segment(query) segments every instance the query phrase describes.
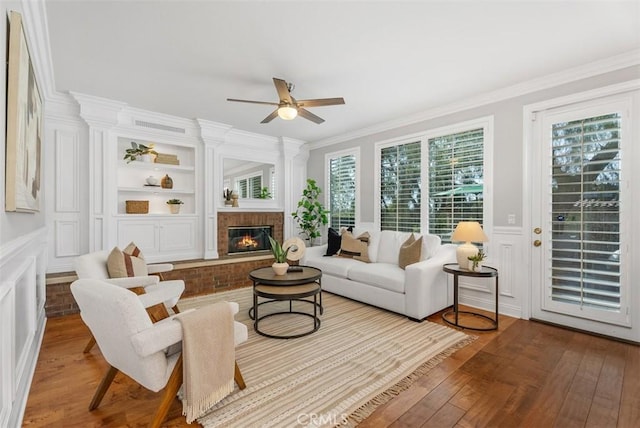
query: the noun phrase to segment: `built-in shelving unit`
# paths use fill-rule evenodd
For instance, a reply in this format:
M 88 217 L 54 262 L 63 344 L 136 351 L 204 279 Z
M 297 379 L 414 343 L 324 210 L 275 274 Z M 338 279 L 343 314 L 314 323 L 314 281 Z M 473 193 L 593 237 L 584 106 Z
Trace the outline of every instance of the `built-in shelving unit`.
M 117 215 L 135 216 L 137 214 L 126 214 L 126 200 L 149 200 L 149 215 L 171 215 L 166 201 L 170 199 L 179 199 L 184 202 L 178 215 L 196 215 L 196 189 L 195 147 L 176 144 L 158 143 L 123 137 L 118 137 L 118 155 L 120 159 L 117 164 L 117 190 L 118 198 Z M 129 162 L 122 160 L 126 149 L 131 148 L 131 142 L 147 145 L 153 143 L 155 152 L 176 156 L 180 164 L 178 165 L 137 160 Z M 173 181 L 173 188 L 169 189 L 160 187 L 161 179 L 168 175 Z M 146 182 L 149 176 L 157 178 L 157 186 L 151 186 Z

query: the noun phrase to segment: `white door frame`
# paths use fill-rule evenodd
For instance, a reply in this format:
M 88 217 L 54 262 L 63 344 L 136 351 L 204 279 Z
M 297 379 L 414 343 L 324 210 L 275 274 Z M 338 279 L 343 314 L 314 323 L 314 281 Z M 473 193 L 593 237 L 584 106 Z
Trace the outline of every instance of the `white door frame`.
M 539 127 L 537 126 L 538 112 L 582 102 L 627 93 L 632 96 L 631 92 L 640 89 L 640 79 L 622 83 L 528 105 L 523 107 L 523 195 L 523 213 L 529 213 L 523 216 L 523 256 L 526 263 L 527 292 L 523 293 L 522 318 L 527 319 L 531 318 L 533 303 L 534 279 L 541 274 L 532 270 L 532 257 L 537 256 L 534 252 L 532 243 L 535 238 L 532 228 L 539 226 L 533 223 L 534 209 L 537 209 L 540 195 L 535 193 L 536 185 L 535 180 L 539 173 L 533 166 L 537 164 L 539 153 L 537 145 L 539 139 L 537 133 Z M 632 315 L 632 328 L 627 334 L 623 331 L 623 336 L 629 340 L 640 341 L 640 293 L 633 290 L 630 303 L 637 313 Z M 635 236 L 631 238 L 637 253 L 640 242 L 640 232 L 635 232 Z M 634 266 L 632 275 L 636 277 L 640 274 L 640 268 Z M 639 213 L 640 203 L 634 201 L 635 206 L 633 212 Z M 634 123 L 634 130 L 637 139 L 638 134 L 638 123 Z M 639 106 L 635 103 L 636 115 Z M 636 173 L 635 179 L 637 180 L 640 173 Z M 607 334 L 606 330 L 603 334 Z

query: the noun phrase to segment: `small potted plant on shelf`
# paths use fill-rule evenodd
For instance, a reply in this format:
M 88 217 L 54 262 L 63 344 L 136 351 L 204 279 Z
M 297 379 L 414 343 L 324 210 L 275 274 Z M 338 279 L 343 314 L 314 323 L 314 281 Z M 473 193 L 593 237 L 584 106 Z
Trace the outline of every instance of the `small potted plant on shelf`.
M 485 254 L 481 248 L 476 255 L 468 257 L 469 263 L 468 269 L 471 271 L 480 271 L 482 268 L 482 261 L 487 258 L 486 257 L 486 252 Z
M 270 236 L 269 235 L 269 239 L 272 253 L 276 261 L 272 265 L 273 270 L 276 275 L 285 275 L 289 266 L 287 262 L 287 256 L 289 251 L 289 247 L 284 251 L 280 243 Z
M 147 162 L 153 162 L 153 155 L 157 155 L 157 153 L 154 149 L 154 144 L 150 143 L 149 145 L 139 144 L 132 141 L 131 144 L 131 148 L 125 150 L 125 154 L 123 159 L 129 163 L 138 159 Z
M 171 214 L 178 214 L 180 211 L 180 207 L 183 203 L 184 202 L 179 199 L 170 199 L 166 202 L 169 206 Z

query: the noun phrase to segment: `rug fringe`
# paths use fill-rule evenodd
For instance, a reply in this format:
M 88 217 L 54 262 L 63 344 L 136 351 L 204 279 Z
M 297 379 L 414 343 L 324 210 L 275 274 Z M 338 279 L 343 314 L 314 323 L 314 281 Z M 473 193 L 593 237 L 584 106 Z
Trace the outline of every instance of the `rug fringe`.
M 441 362 L 452 354 L 468 345 L 477 339 L 477 336 L 470 336 L 444 351 L 436 355 L 419 366 L 411 373 L 394 385 L 376 396 L 347 416 L 348 426 L 353 427 L 364 420 L 374 412 L 376 408 L 386 403 L 407 389 L 419 378 L 426 374 Z

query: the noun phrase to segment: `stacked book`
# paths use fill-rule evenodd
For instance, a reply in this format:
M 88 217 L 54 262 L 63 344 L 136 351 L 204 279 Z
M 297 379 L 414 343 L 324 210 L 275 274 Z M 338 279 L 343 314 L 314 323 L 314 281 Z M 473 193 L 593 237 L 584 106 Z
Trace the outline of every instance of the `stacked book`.
M 176 165 L 180 165 L 180 163 L 177 155 L 172 154 L 158 153 L 155 160 L 156 163 L 167 164 Z

